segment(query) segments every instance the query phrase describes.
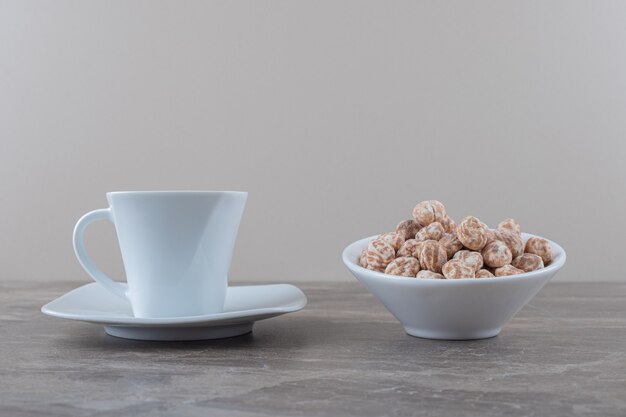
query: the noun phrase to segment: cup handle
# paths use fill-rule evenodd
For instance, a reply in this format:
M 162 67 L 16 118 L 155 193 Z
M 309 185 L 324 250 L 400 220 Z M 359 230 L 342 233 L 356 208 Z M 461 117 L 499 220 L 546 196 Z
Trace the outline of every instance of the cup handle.
M 115 281 L 102 272 L 95 264 L 89 256 L 84 245 L 84 234 L 88 225 L 99 220 L 108 220 L 113 222 L 110 208 L 105 208 L 92 211 L 82 216 L 75 225 L 73 236 L 73 242 L 74 250 L 80 264 L 85 270 L 95 281 L 114 294 L 127 300 L 126 287 Z

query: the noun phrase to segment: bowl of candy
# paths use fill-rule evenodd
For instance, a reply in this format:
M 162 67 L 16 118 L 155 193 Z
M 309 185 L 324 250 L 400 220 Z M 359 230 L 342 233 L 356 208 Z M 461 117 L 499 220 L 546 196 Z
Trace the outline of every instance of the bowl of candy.
M 474 216 L 464 217 L 458 224 L 448 216 L 442 203 L 436 200 L 427 200 L 417 204 L 413 210 L 413 218 L 401 222 L 394 231 L 372 236 L 356 241 L 345 248 L 342 255 L 343 262 L 352 273 L 400 322 L 409 335 L 432 339 L 463 340 L 487 338 L 498 335 L 507 322 L 532 299 L 565 263 L 566 253 L 560 245 L 544 237 L 522 232 L 519 223 L 510 218 L 502 221 L 493 229 Z

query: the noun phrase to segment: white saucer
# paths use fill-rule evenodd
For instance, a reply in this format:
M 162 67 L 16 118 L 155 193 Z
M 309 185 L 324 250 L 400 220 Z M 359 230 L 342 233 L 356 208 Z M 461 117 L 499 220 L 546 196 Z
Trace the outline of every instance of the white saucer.
M 43 306 L 40 310 L 45 314 L 56 317 L 93 323 L 104 324 L 106 333 L 117 337 L 141 340 L 168 341 L 216 339 L 241 335 L 250 332 L 255 321 L 261 320 L 300 310 L 306 305 L 307 299 L 300 289 L 290 284 L 238 286 L 228 288 L 225 303 L 224 312 L 209 315 L 169 318 L 134 318 L 129 302 L 112 294 L 98 284 L 90 283 L 71 291 Z

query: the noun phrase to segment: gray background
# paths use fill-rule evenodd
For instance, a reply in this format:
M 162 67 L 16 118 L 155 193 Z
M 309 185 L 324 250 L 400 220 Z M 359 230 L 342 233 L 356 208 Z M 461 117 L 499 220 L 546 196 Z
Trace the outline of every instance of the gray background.
M 232 280 L 351 280 L 340 261 L 341 248 L 355 239 L 392 229 L 422 199 L 438 198 L 455 219 L 471 213 L 492 225 L 506 216 L 517 217 L 526 231 L 544 235 L 562 244 L 568 252 L 568 263 L 556 280 L 625 281 L 623 270 L 626 155 L 626 2 L 594 1 L 271 1 L 137 2 L 107 1 L 0 1 L 0 278 L 4 279 L 89 281 L 74 258 L 71 243 L 72 226 L 85 211 L 106 206 L 105 191 L 143 189 L 230 189 L 250 191 L 233 262 Z M 88 233 L 88 246 L 104 270 L 121 279 L 123 272 L 112 225 L 98 223 Z

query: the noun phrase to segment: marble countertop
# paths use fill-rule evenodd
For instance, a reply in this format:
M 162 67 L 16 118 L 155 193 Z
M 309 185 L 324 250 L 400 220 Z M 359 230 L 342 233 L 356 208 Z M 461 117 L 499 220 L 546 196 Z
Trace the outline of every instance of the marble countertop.
M 57 319 L 40 314 L 40 306 L 81 283 L 61 282 L 47 284 L 0 282 L 0 415 L 8 416 L 306 416 L 626 416 L 626 284 L 550 284 L 515 317 L 497 338 L 465 342 L 432 341 L 410 337 L 387 311 L 357 283 L 307 283 L 299 285 L 310 299 L 304 311 L 257 323 L 252 334 L 230 339 L 201 342 L 138 342 L 106 336 L 102 326 Z

